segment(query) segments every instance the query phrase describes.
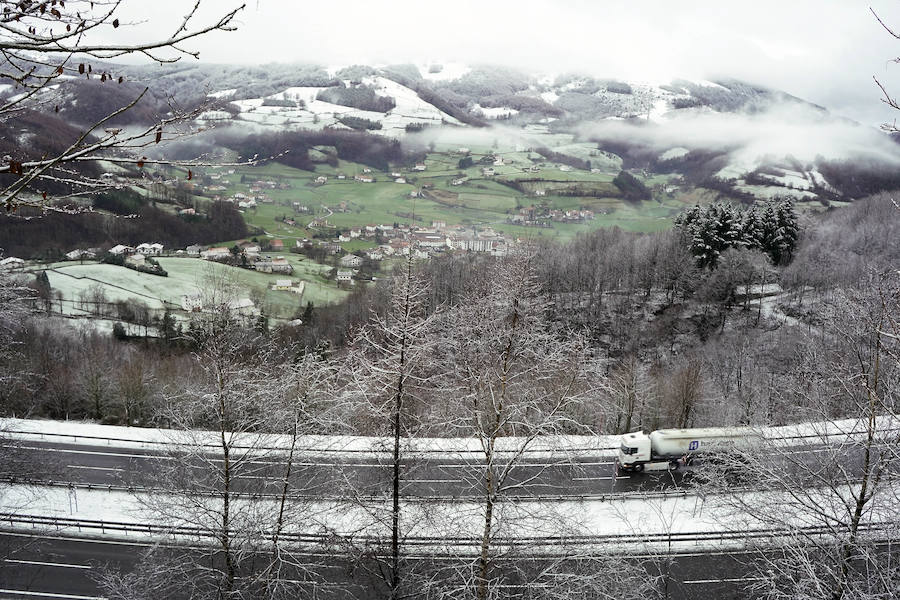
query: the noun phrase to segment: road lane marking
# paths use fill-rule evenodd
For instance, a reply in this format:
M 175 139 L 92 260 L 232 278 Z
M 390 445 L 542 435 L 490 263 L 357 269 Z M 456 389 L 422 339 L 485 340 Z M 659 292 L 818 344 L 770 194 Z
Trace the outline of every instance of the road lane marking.
M 52 448 L 31 447 L 23 446 L 19 449 L 45 451 L 63 453 L 94 455 L 133 458 L 159 460 L 171 460 L 172 457 L 161 455 L 150 455 L 132 454 L 96 451 Z
M 698 584 L 698 585 L 714 583 L 737 583 L 757 581 L 762 581 L 764 578 L 756 577 L 747 577 L 743 578 L 729 578 L 713 579 L 691 580 L 681 582 L 686 585 Z
M 44 592 L 39 592 L 19 590 L 0 589 L 0 594 L 12 594 L 18 596 L 30 596 L 46 598 L 56 598 L 70 600 L 106 600 L 104 597 L 76 595 L 58 593 Z
M 33 561 L 14 559 L 4 559 L 4 562 L 18 564 L 42 566 L 46 566 L 64 568 L 84 569 L 87 570 L 93 567 L 86 565 L 82 565 L 62 563 L 57 563 L 38 561 Z
M 86 466 L 78 465 L 66 465 L 66 468 L 71 469 L 86 469 L 103 471 L 107 471 L 120 472 L 125 471 L 125 469 L 112 467 Z
M 464 483 L 464 480 L 450 479 L 404 479 L 405 482 L 410 483 Z

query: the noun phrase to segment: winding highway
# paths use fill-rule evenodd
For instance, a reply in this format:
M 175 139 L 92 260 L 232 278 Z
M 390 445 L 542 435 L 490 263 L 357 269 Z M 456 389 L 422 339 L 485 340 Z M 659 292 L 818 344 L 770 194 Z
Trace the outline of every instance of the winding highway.
M 99 568 L 109 566 L 131 570 L 151 542 L 126 527 L 116 535 L 59 523 L 10 521 L 0 524 L 0 598 L 96 599 L 102 595 L 95 579 Z M 161 490 L 159 474 L 174 462 L 198 482 L 223 465 L 213 457 L 187 458 L 172 453 L 162 444 L 148 444 L 144 447 L 102 439 L 76 439 L 50 435 L 45 438 L 0 442 L 0 451 L 15 453 L 17 462 L 39 466 L 26 477 L 6 480 L 7 487 L 27 483 L 43 488 L 63 487 L 77 490 L 120 492 Z M 604 503 L 612 499 L 677 495 L 691 496 L 690 471 L 617 475 L 611 447 L 557 462 L 538 452 L 519 461 L 506 483 L 515 502 L 560 500 Z M 711 550 L 708 545 L 689 552 L 681 544 L 665 555 L 624 554 L 622 559 L 641 562 L 650 573 L 662 575 L 670 598 L 746 598 L 745 586 L 753 580 L 746 551 L 734 548 Z M 290 477 L 293 498 L 342 499 L 352 490 L 361 495 L 388 497 L 391 468 L 384 455 L 362 452 L 329 456 L 300 454 Z M 473 501 L 481 497 L 483 467 L 477 463 L 477 454 L 410 453 L 404 464 L 403 497 L 408 501 Z M 277 494 L 282 485 L 283 462 L 276 456 L 262 453 L 242 459 L 234 489 L 249 494 Z M 322 578 L 336 583 L 350 572 L 336 556 L 330 562 L 334 570 Z M 357 597 L 367 597 L 364 581 L 343 581 L 359 591 Z M 819 447 L 809 444 L 797 453 L 814 456 Z

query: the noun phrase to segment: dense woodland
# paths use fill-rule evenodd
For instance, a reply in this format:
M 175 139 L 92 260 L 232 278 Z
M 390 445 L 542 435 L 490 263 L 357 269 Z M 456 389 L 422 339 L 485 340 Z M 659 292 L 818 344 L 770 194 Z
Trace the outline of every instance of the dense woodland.
M 94 213 L 72 214 L 52 212 L 38 218 L 22 219 L 28 216 L 29 209 L 24 209 L 17 215 L 0 215 L 0 239 L 4 240 L 4 254 L 12 256 L 55 259 L 76 248 L 110 246 L 120 243 L 135 245 L 152 240 L 170 247 L 185 247 L 192 244 L 210 244 L 218 241 L 246 237 L 249 232 L 244 219 L 233 204 L 226 202 L 211 202 L 206 216 L 180 216 L 164 210 L 130 192 L 104 193 L 95 197 L 95 206 L 113 214 Z M 128 218 L 135 214 L 139 218 Z

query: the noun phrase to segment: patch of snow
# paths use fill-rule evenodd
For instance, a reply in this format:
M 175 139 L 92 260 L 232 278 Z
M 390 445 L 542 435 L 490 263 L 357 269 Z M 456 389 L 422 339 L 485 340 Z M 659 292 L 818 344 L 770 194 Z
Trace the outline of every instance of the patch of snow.
M 510 107 L 483 107 L 478 104 L 474 104 L 474 110 L 479 111 L 483 114 L 485 118 L 494 119 L 505 118 L 519 113 L 519 111 Z
M 209 93 L 206 97 L 219 99 L 222 98 L 227 98 L 233 96 L 237 91 L 237 89 L 228 89 Z
M 656 122 L 665 120 L 664 116 L 670 109 L 668 101 L 662 98 L 658 98 L 654 101 L 652 109 L 648 112 L 648 120 Z
M 428 81 L 450 81 L 459 79 L 471 71 L 470 67 L 462 63 L 453 63 L 437 62 L 417 65 L 422 78 Z M 429 72 L 429 69 L 432 64 L 439 64 L 443 67 L 440 72 L 434 73 Z
M 734 187 L 738 190 L 749 193 L 757 197 L 769 199 L 779 196 L 790 196 L 797 199 L 816 199 L 817 195 L 811 191 L 786 188 L 781 186 L 761 186 L 755 185 L 741 184 Z
M 728 88 L 717 83 L 711 81 L 705 80 L 701 80 L 694 82 L 698 85 L 702 87 L 707 87 L 718 88 L 727 90 Z
M 540 94 L 540 96 L 543 100 L 549 104 L 554 104 L 558 99 L 560 95 L 553 91 L 547 91 Z
M 676 147 L 668 150 L 659 155 L 659 160 L 664 161 L 672 160 L 678 158 L 685 156 L 689 153 L 689 149 L 682 147 Z

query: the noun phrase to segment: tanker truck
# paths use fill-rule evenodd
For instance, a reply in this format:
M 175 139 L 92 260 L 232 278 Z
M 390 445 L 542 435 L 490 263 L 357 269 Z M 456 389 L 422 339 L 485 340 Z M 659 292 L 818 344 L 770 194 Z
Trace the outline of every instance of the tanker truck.
M 729 428 L 663 429 L 649 433 L 637 432 L 622 435 L 617 458 L 617 466 L 621 471 L 628 472 L 656 471 L 676 469 L 681 465 L 688 463 L 695 455 L 711 451 L 747 447 L 759 434 L 750 428 L 733 427 Z

